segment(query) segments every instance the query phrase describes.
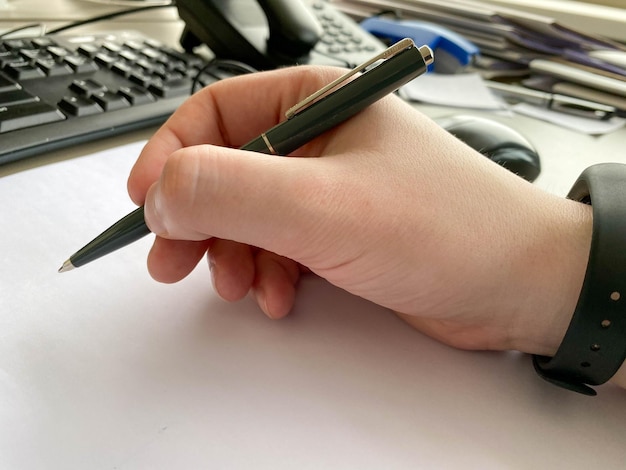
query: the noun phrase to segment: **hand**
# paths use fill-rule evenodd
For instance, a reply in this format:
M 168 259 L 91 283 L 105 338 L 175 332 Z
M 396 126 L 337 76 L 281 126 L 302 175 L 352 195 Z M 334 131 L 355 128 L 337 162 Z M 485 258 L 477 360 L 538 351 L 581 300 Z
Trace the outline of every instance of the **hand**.
M 570 321 L 584 276 L 591 234 L 591 214 L 586 206 L 544 192 L 478 154 L 397 97 L 389 96 L 285 158 L 235 150 L 283 119 L 284 111 L 343 72 L 332 68 L 299 67 L 223 80 L 192 96 L 147 143 L 131 173 L 128 186 L 134 202 L 145 205 L 146 222 L 157 236 L 147 262 L 153 278 L 173 283 L 187 276 L 207 251 L 215 289 L 226 300 L 237 300 L 252 292 L 266 315 L 280 319 L 292 308 L 299 274 L 303 268 L 354 294 L 398 312 L 408 323 L 449 344 L 466 349 L 513 349 L 544 355 L 553 355 Z

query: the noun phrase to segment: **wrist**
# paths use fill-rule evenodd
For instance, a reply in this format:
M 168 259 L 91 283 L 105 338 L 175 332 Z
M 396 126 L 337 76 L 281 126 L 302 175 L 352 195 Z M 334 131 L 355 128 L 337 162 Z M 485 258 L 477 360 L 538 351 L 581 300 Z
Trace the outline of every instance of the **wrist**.
M 522 267 L 530 283 L 525 294 L 523 304 L 514 321 L 511 349 L 544 356 L 553 356 L 561 343 L 573 316 L 584 279 L 588 260 L 592 233 L 592 212 L 589 206 L 565 199 L 559 198 L 548 203 L 540 215 L 543 221 L 538 230 L 539 247 L 535 247 L 535 251 L 538 255 L 528 259 Z

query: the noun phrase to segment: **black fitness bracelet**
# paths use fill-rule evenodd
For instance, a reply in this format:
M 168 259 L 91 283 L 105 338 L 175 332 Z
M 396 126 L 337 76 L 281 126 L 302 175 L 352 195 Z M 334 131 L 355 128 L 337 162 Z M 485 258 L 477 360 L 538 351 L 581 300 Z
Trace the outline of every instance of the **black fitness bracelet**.
M 569 327 L 554 357 L 533 356 L 533 364 L 538 374 L 547 381 L 565 388 L 588 395 L 596 395 L 596 391 L 587 385 L 598 385 L 606 382 L 616 373 L 626 358 L 626 164 L 607 163 L 592 166 L 584 170 L 570 191 L 568 198 L 592 205 L 593 211 L 593 231 L 588 264 L 579 299 Z

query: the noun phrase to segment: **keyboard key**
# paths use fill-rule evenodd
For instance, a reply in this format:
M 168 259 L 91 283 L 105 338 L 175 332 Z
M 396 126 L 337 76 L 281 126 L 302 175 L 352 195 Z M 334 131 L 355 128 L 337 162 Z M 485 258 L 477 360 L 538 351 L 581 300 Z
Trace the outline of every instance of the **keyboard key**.
M 133 40 L 129 40 L 124 43 L 126 47 L 137 52 L 141 51 L 145 46 L 142 42 Z
M 164 80 L 157 80 L 149 87 L 149 91 L 162 98 L 166 98 L 188 94 L 190 93 L 192 81 L 186 78 L 176 78 L 178 79 Z
M 140 51 L 141 55 L 145 56 L 146 57 L 152 61 L 157 61 L 155 60 L 163 55 L 164 54 L 159 51 L 158 50 L 147 47 L 146 48 L 142 48 Z
M 106 87 L 100 83 L 92 79 L 82 80 L 78 79 L 73 81 L 69 88 L 76 93 L 87 98 L 93 94 L 106 91 Z
M 188 66 L 198 66 L 202 64 L 202 60 L 197 56 L 191 55 L 187 53 L 180 52 L 174 49 L 163 47 L 165 48 L 160 49 L 168 56 L 173 59 L 172 62 L 181 62 Z
M 139 105 L 151 103 L 155 101 L 154 96 L 146 90 L 142 88 L 133 86 L 134 87 L 120 87 L 117 93 L 126 99 L 133 105 Z
M 46 50 L 36 49 L 25 49 L 20 51 L 20 55 L 27 61 L 33 61 L 39 59 L 49 59 L 53 57 Z
M 151 74 L 147 74 L 139 70 L 133 70 L 127 78 L 134 83 L 146 88 L 148 88 L 154 80 Z
M 20 88 L 15 82 L 1 75 L 0 76 L 0 92 L 5 91 L 12 90 Z
M 98 104 L 84 97 L 72 97 L 64 97 L 58 104 L 59 109 L 73 116 L 86 116 L 101 113 L 103 110 Z
M 90 98 L 99 105 L 106 111 L 111 111 L 125 108 L 130 106 L 130 102 L 124 97 L 122 95 L 116 94 L 110 91 L 104 91 L 93 94 Z
M 117 55 L 118 54 L 123 50 L 123 46 L 117 43 L 116 43 L 108 41 L 102 45 L 103 49 L 104 49 L 109 52 L 113 55 Z
M 135 53 L 131 51 L 127 50 L 123 50 L 117 55 L 122 58 L 130 62 L 134 62 L 138 60 L 139 56 Z
M 29 102 L 38 101 L 37 97 L 32 95 L 24 90 L 19 88 L 17 88 L 12 90 L 0 92 L 0 106 L 10 106 Z
M 134 67 L 130 64 L 126 63 L 127 62 L 118 61 L 111 66 L 111 70 L 117 74 L 118 74 L 123 77 L 127 77 L 134 71 Z
M 70 66 L 75 73 L 84 73 L 93 72 L 99 70 L 98 66 L 95 62 L 88 58 L 83 56 L 77 55 L 66 55 L 63 60 Z
M 22 49 L 25 49 L 30 48 L 30 44 L 28 41 L 20 39 L 13 39 L 9 40 L 5 40 L 4 43 L 5 48 L 9 50 L 18 51 Z
M 54 57 L 58 59 L 61 59 L 67 56 L 72 54 L 70 51 L 62 47 L 58 46 L 51 46 L 47 48 L 48 53 L 49 53 Z
M 53 59 L 48 59 L 44 60 L 37 60 L 36 65 L 48 76 L 58 76 L 69 75 L 73 74 L 73 70 L 66 64 L 62 62 L 59 62 Z
M 54 107 L 40 101 L 34 101 L 36 102 L 24 103 L 12 106 L 4 106 L 0 107 L 0 133 L 3 133 L 24 128 L 40 125 L 65 119 L 65 116 Z
M 144 42 L 146 45 L 154 49 L 159 49 L 163 47 L 164 47 L 162 43 L 155 39 L 151 38 L 147 38 Z
M 101 53 L 101 48 L 96 45 L 92 44 L 85 44 L 80 46 L 77 50 L 79 53 L 90 58 L 94 58 L 100 51 Z
M 33 45 L 39 48 L 47 48 L 53 46 L 57 45 L 56 44 L 50 37 L 46 37 L 45 36 L 41 37 L 33 38 L 31 41 Z
M 10 77 L 14 79 L 19 81 L 32 79 L 41 78 L 45 76 L 44 72 L 39 68 L 27 62 L 19 62 L 17 63 L 12 63 L 5 66 L 3 70 Z
M 136 66 L 141 69 L 147 73 L 154 73 L 155 68 L 159 68 L 164 69 L 160 64 L 154 64 L 153 62 L 146 59 L 139 59 L 135 61 L 133 61 Z
M 94 56 L 94 61 L 102 66 L 107 67 L 107 68 L 112 66 L 112 65 L 118 61 L 118 60 L 117 56 L 101 52 L 101 53 L 96 54 L 95 58 Z
M 4 68 L 4 67 L 13 63 L 17 63 L 24 62 L 24 60 L 18 53 L 11 51 L 2 51 L 0 54 L 0 68 Z

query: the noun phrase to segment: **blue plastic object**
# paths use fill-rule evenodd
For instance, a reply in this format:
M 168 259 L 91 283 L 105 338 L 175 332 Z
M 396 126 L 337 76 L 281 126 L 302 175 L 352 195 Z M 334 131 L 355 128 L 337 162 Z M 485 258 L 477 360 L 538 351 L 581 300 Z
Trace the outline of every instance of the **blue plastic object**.
M 403 38 L 411 38 L 418 45 L 428 45 L 435 53 L 437 58 L 437 49 L 444 51 L 456 61 L 462 67 L 469 65 L 475 56 L 479 54 L 479 48 L 468 40 L 453 31 L 441 26 L 431 23 L 413 20 L 394 20 L 377 17 L 371 17 L 361 22 L 360 26 L 367 31 L 385 42 L 394 43 Z

